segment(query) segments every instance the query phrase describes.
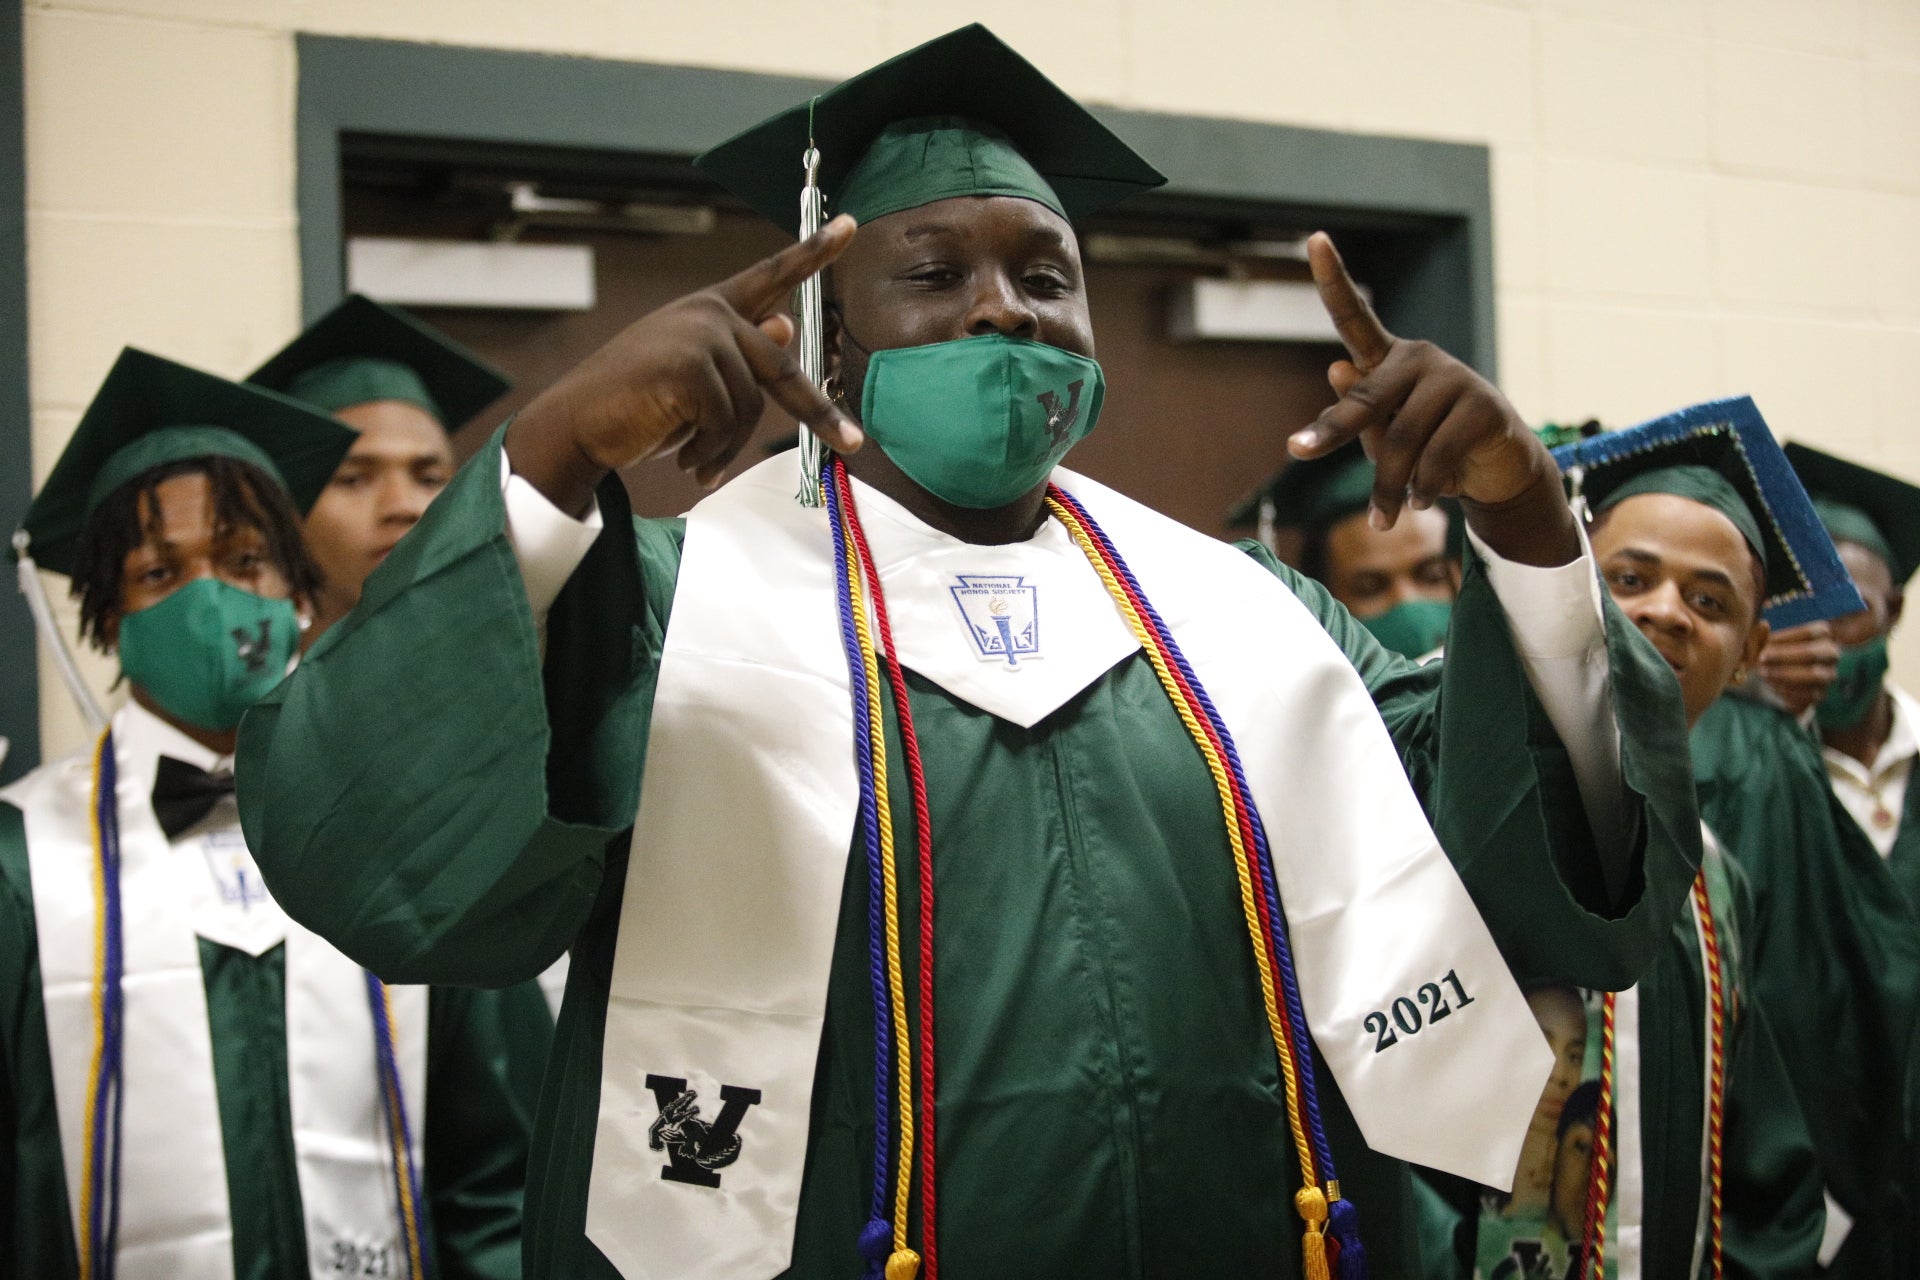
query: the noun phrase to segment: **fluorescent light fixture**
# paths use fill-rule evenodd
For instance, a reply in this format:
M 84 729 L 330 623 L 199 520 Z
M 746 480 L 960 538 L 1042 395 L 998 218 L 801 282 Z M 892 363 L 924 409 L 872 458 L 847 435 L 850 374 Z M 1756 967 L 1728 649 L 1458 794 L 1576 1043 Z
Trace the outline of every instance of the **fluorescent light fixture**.
M 1316 288 L 1311 282 L 1195 278 L 1172 290 L 1168 335 L 1176 341 L 1210 340 L 1330 343 L 1340 339 L 1321 302 Z
M 595 304 L 594 260 L 591 246 L 479 242 L 355 236 L 347 244 L 348 288 L 377 300 L 401 305 L 538 310 L 591 310 Z

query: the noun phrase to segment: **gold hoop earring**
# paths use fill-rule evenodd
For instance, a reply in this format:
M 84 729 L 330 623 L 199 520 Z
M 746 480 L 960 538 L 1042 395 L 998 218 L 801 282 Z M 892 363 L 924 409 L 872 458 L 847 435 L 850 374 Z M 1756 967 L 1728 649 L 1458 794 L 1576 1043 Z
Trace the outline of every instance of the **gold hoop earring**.
M 843 390 L 838 384 L 838 375 L 836 374 L 823 379 L 822 390 L 829 400 L 837 404 L 843 402 Z

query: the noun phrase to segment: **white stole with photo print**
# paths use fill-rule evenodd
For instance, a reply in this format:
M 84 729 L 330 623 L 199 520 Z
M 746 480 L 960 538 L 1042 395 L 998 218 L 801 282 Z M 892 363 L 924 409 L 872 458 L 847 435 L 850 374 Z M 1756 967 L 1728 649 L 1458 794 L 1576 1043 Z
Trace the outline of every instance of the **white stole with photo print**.
M 113 718 L 120 850 L 125 1009 L 117 1273 L 124 1280 L 186 1276 L 216 1280 L 234 1275 L 228 1180 L 198 937 L 257 956 L 284 942 L 289 1106 L 309 1262 L 316 1276 L 387 1259 L 388 1274 L 405 1275 L 406 1247 L 400 1231 L 365 971 L 290 919 L 266 894 L 239 835 L 237 809 L 225 798 L 206 821 L 170 843 L 152 813 L 150 798 L 161 751 L 202 766 L 211 754 L 132 703 Z M 23 813 L 57 1115 L 76 1241 L 85 1239 L 79 1196 L 86 1172 L 86 1104 L 94 1037 L 95 935 L 93 750 L 37 769 L 0 793 Z M 426 988 L 390 988 L 398 1034 L 396 1050 L 418 1163 L 425 1078 Z
M 795 503 L 790 459 L 776 457 L 738 478 L 692 509 L 661 661 L 606 1018 L 587 1234 L 628 1280 L 763 1280 L 789 1265 L 840 896 L 858 808 L 849 681 L 836 611 L 835 566 L 825 512 Z M 1232 734 L 1266 827 L 1310 1028 L 1371 1148 L 1492 1185 L 1507 1186 L 1553 1056 L 1452 865 L 1438 845 L 1364 683 L 1315 617 L 1277 578 L 1241 553 L 1062 468 L 1053 475 L 1105 529 L 1174 635 Z M 1037 723 L 1138 648 L 1089 562 L 1055 520 L 1022 544 L 977 547 L 940 534 L 858 481 L 855 498 L 877 562 L 901 663 L 964 701 L 1024 727 Z M 1453 974 L 1473 999 L 1385 1048 L 1368 1021 L 1415 1009 L 1420 990 Z M 688 1169 L 701 1154 L 717 1158 L 701 1177 Z M 709 1143 L 685 1145 L 688 1118 Z

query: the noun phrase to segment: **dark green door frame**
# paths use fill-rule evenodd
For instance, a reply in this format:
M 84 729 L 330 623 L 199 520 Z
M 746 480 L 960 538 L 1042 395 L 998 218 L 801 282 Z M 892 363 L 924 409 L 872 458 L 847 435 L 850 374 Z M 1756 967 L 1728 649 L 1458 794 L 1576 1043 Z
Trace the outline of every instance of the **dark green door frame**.
M 297 195 L 304 313 L 316 317 L 344 293 L 341 159 L 354 146 L 532 156 L 555 149 L 630 163 L 656 160 L 671 171 L 709 144 L 824 87 L 824 82 L 789 77 L 433 45 L 299 35 Z M 1398 332 L 1432 338 L 1490 375 L 1495 372 L 1489 165 L 1485 147 L 1130 111 L 1100 110 L 1101 117 L 1170 176 L 1169 186 L 1137 206 L 1181 215 L 1283 217 L 1335 230 L 1357 275 L 1372 282 L 1383 318 Z M 16 528 L 31 491 L 31 424 L 27 389 L 21 9 L 0 7 L 0 530 Z M 0 779 L 10 779 L 39 760 L 38 688 L 33 633 L 24 605 L 11 589 L 0 589 L 0 725 L 13 742 Z
M 24 516 L 32 485 L 31 405 L 28 391 L 24 177 L 22 5 L 0 7 L 0 530 L 10 537 Z M 10 583 L 0 584 L 0 733 L 11 740 L 9 755 L 0 765 L 0 781 L 10 781 L 40 761 L 38 677 L 34 631 L 26 605 Z M 3 562 L 12 570 L 10 555 Z
M 312 319 L 343 296 L 342 158 L 351 147 L 412 150 L 422 157 L 455 154 L 532 157 L 557 148 L 585 157 L 657 161 L 693 180 L 683 161 L 715 142 L 827 86 L 821 80 L 434 45 L 302 35 L 298 39 L 298 189 L 304 312 Z M 1102 109 L 1097 114 L 1169 176 L 1167 188 L 1131 203 L 1133 208 L 1177 214 L 1282 217 L 1336 231 L 1357 275 L 1371 283 L 1384 320 L 1398 332 L 1433 339 L 1492 376 L 1495 370 L 1489 159 L 1486 147 L 1306 129 L 1221 119 Z

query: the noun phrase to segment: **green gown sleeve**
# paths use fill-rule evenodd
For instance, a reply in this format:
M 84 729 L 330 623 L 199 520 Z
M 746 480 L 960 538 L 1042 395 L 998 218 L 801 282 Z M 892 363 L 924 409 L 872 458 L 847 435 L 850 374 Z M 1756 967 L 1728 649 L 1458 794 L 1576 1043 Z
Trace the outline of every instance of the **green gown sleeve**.
M 1920 992 L 1920 920 L 1885 864 L 1833 799 L 1815 743 L 1790 717 L 1753 701 L 1728 695 L 1709 708 L 1694 729 L 1694 766 L 1704 817 L 1753 886 L 1753 991 L 1766 1012 L 1813 1140 L 1827 1189 L 1855 1223 L 1830 1271 L 1846 1275 L 1887 1275 L 1897 1271 L 1911 1204 L 1913 1085 L 1916 992 Z
M 1635 832 L 1626 890 L 1616 902 L 1609 896 L 1570 761 L 1522 668 L 1502 608 L 1476 557 L 1469 555 L 1442 662 L 1420 665 L 1382 648 L 1319 584 L 1282 565 L 1254 543 L 1241 545 L 1299 595 L 1356 667 L 1373 696 L 1426 812 L 1520 984 L 1556 980 L 1601 990 L 1630 986 L 1656 953 L 1692 882 L 1702 851 L 1689 773 L 1687 736 L 1677 685 L 1670 671 L 1609 600 L 1604 604 L 1605 630 L 1630 831 Z
M 539 986 L 528 981 L 498 991 L 434 988 L 430 1006 L 424 1176 L 436 1247 L 436 1275 L 449 1280 L 517 1280 L 521 1273 L 522 1199 L 535 1103 L 528 1094 L 524 1073 L 541 1069 L 551 1040 L 551 1020 Z
M 598 498 L 606 526 L 548 615 L 545 662 L 505 523 L 498 434 L 461 472 L 367 583 L 359 606 L 320 641 L 289 680 L 247 714 L 236 762 L 243 825 L 270 888 L 289 914 L 389 981 L 495 986 L 533 978 L 572 944 L 601 886 L 609 840 L 632 824 L 650 715 L 653 681 L 678 564 L 681 522 L 633 522 L 617 477 L 602 485 Z
M 35 923 L 22 815 L 17 808 L 0 803 L 0 1280 L 65 1280 L 78 1274 L 42 1001 Z

